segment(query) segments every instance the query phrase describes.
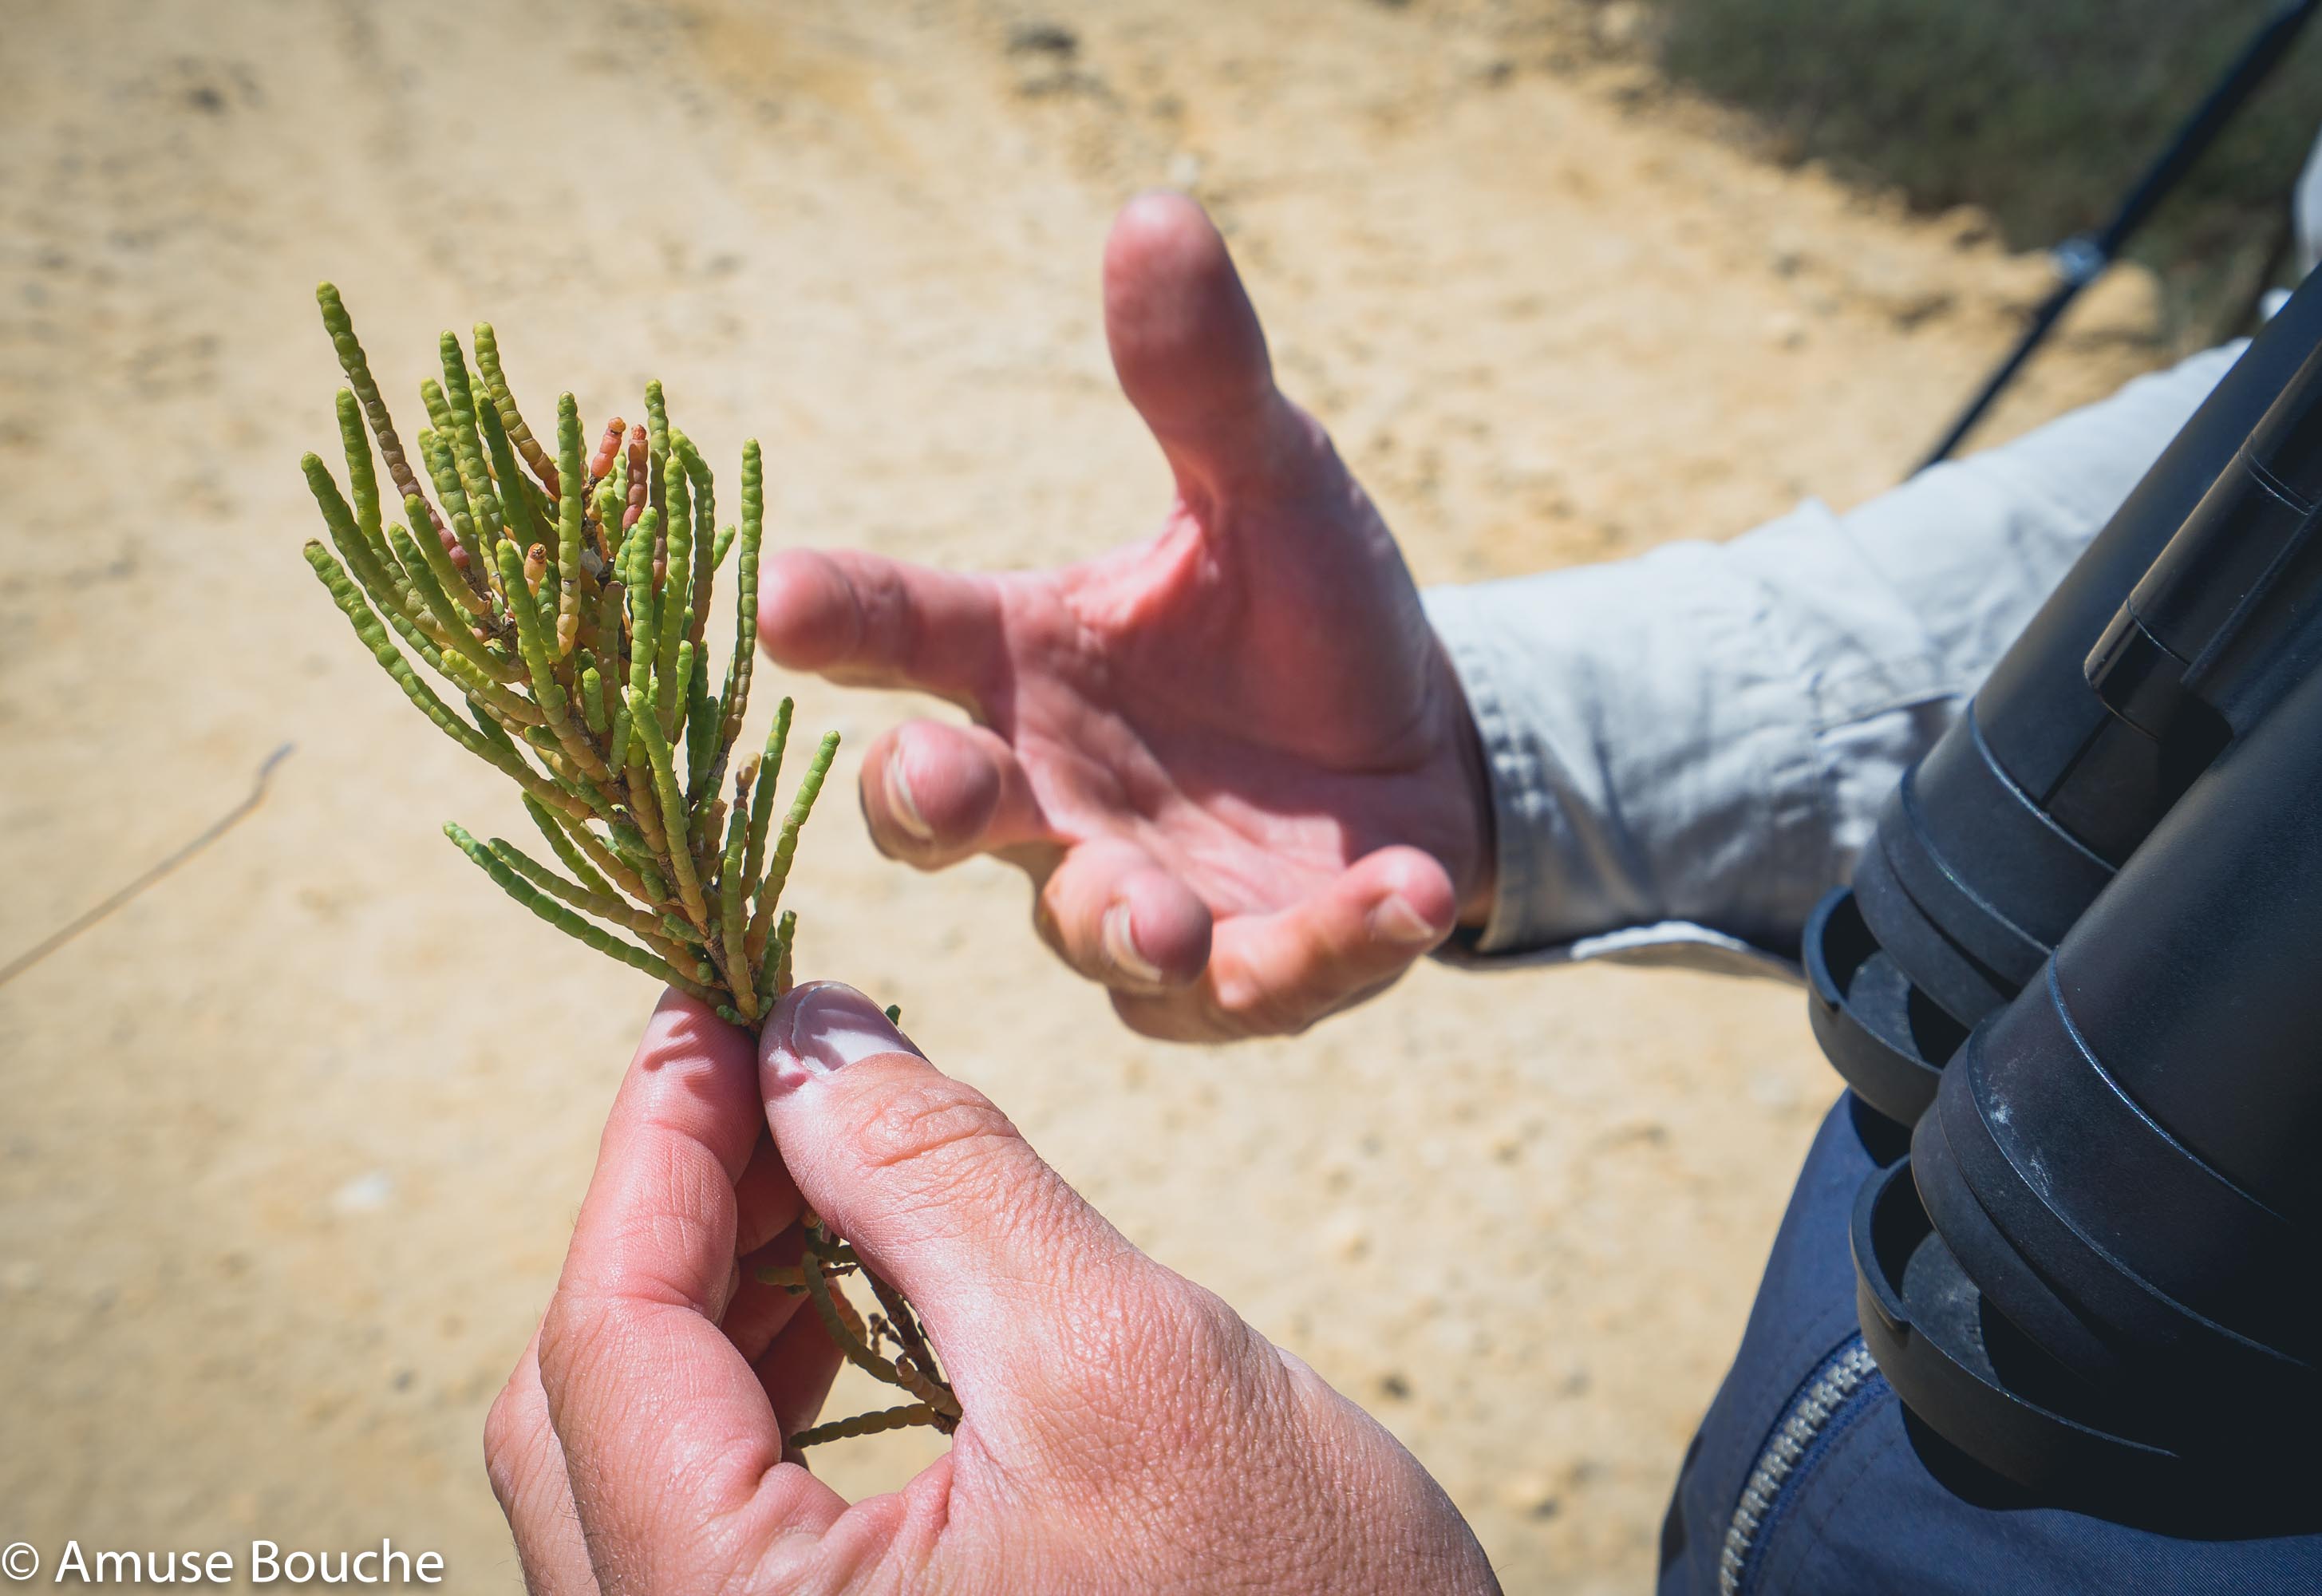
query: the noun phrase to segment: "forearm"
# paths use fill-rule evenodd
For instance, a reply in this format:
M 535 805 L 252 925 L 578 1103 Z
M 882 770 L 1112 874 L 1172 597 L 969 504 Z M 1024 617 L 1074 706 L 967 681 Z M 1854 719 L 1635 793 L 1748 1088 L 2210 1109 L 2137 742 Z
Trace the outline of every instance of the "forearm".
M 1841 518 L 1815 502 L 1725 544 L 1673 543 L 1631 561 L 1428 593 L 1429 613 L 1451 656 L 1475 716 L 1492 784 L 1496 871 L 1487 922 L 1466 942 L 1470 953 L 1496 956 L 1564 947 L 1631 928 L 1667 927 L 1633 941 L 1722 939 L 1787 958 L 1815 898 L 1849 870 L 1896 778 L 1943 730 L 1989 666 L 2238 352 L 2211 351 L 2003 447 L 1929 472 Z

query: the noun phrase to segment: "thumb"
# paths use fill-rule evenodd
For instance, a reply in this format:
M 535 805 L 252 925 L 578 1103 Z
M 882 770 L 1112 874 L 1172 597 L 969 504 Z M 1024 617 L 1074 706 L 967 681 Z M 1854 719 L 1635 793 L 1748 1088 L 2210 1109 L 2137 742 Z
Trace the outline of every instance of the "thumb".
M 1221 236 L 1197 202 L 1177 193 L 1152 190 L 1129 202 L 1113 222 L 1104 253 L 1104 307 L 1108 343 L 1121 388 L 1162 445 L 1190 502 L 1277 471 L 1297 436 L 1293 413 L 1275 384 L 1265 336 Z
M 812 1209 L 850 1243 L 875 1274 L 911 1299 L 963 1399 L 980 1424 L 1001 1417 L 1016 1393 L 1038 1407 L 1079 1378 L 1092 1349 L 1066 1336 L 1069 1323 L 1103 1322 L 1160 1272 L 1103 1220 L 1032 1150 L 1004 1114 L 978 1091 L 941 1074 L 864 995 L 837 982 L 818 982 L 793 988 L 765 1022 L 760 1041 L 760 1078 L 768 1120 L 782 1158 Z

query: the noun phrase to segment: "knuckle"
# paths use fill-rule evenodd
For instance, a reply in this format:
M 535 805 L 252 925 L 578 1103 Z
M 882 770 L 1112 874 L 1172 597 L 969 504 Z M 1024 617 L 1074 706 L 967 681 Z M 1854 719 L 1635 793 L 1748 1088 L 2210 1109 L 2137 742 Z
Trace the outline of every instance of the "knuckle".
M 900 569 L 882 563 L 855 573 L 854 587 L 862 624 L 857 652 L 869 651 L 882 658 L 902 659 L 915 652 L 919 642 L 919 617 Z
M 550 1413 L 553 1416 L 562 1395 L 581 1378 L 584 1370 L 602 1356 L 615 1335 L 614 1319 L 602 1305 L 568 1291 L 557 1293 L 541 1324 L 536 1357 L 543 1388 Z
M 955 1192 L 989 1182 L 1023 1145 L 1019 1131 L 998 1107 L 974 1088 L 944 1077 L 926 1073 L 897 1087 L 874 1093 L 860 1103 L 844 1130 L 859 1162 L 867 1169 L 915 1176 Z
M 483 1449 L 486 1472 L 495 1496 L 505 1511 L 513 1505 L 516 1490 L 516 1472 L 522 1443 L 522 1421 L 517 1415 L 513 1384 L 502 1391 L 487 1414 L 483 1432 Z
M 1123 1308 L 1111 1315 L 1115 1332 L 1108 1336 L 1090 1327 L 1092 1344 L 1104 1346 L 1107 1365 L 1184 1370 L 1192 1384 L 1213 1385 L 1217 1371 L 1231 1366 L 1247 1353 L 1255 1334 L 1234 1310 L 1214 1293 L 1175 1275 L 1155 1271 L 1140 1289 L 1122 1295 Z
M 512 1518 L 524 1509 L 526 1491 L 539 1489 L 544 1453 L 555 1444 L 543 1406 L 530 1398 L 520 1370 L 503 1389 L 488 1413 L 483 1430 L 483 1450 L 487 1479 L 503 1513 Z
M 1271 1353 L 1271 1345 L 1227 1302 L 1212 1291 L 1188 1281 L 1172 1280 L 1175 1310 L 1170 1319 L 1171 1350 L 1210 1369 L 1239 1364 L 1260 1349 Z

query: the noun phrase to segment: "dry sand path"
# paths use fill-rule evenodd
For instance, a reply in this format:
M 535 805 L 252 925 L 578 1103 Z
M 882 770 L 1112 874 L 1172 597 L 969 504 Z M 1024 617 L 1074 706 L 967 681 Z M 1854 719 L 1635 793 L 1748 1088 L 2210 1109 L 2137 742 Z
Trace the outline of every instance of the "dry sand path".
M 296 554 L 313 516 L 294 462 L 329 443 L 334 371 L 308 297 L 318 277 L 343 284 L 393 395 L 408 413 L 437 328 L 491 316 L 534 413 L 568 383 L 599 418 L 656 374 L 723 472 L 746 433 L 765 439 L 778 534 L 975 566 L 1065 560 L 1150 528 L 1166 479 L 1110 380 L 1095 313 L 1095 253 L 1111 208 L 1142 184 L 1190 184 L 1230 228 L 1293 390 L 1331 424 L 1429 581 L 1482 578 L 1738 530 L 1810 491 L 1851 503 L 1895 478 L 2004 340 L 2040 269 L 1719 145 L 1714 122 L 1574 42 L 1583 9 L 1124 1 L 1073 24 L 1077 49 L 1037 48 L 1036 13 L 1002 5 L 412 5 L 14 4 L 0 29 L 0 958 L 89 903 L 233 803 L 268 748 L 297 740 L 264 810 L 177 876 L 0 993 L 0 1538 L 154 1547 L 398 1543 L 443 1551 L 462 1591 L 519 1588 L 478 1460 L 480 1418 L 549 1289 L 608 1095 L 652 994 L 493 897 L 435 828 L 522 826 L 504 790 L 420 723 L 354 648 Z M 843 801 L 813 829 L 798 878 L 809 965 L 900 1001 L 935 1058 L 983 1087 L 1132 1238 L 1223 1295 L 1383 1417 L 1449 1485 L 1518 1591 L 1639 1589 L 1678 1456 L 1728 1356 L 1797 1156 L 1832 1091 L 1792 990 L 1662 972 L 1420 973 L 1385 999 L 1294 1042 L 1201 1053 L 1136 1041 L 1025 932 L 1022 885 L 995 866 L 923 880 L 874 858 Z M 2010 426 L 2101 391 L 2154 358 L 2129 284 L 2046 362 Z M 863 740 L 909 705 L 805 687 L 800 721 Z M 832 1454 L 843 1489 L 876 1489 L 925 1452 L 910 1439 Z M 481 1004 L 461 972 L 480 952 L 527 995 L 511 1008 Z

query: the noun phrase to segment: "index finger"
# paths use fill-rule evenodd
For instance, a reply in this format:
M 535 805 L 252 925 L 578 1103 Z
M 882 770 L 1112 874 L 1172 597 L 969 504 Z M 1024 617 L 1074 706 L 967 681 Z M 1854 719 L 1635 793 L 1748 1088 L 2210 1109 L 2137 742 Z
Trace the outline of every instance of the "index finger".
M 670 992 L 656 1008 L 613 1108 L 562 1277 L 540 1333 L 539 1372 L 593 1564 L 607 1591 L 714 1588 L 786 1532 L 827 1528 L 845 1504 L 799 1465 L 782 1463 L 782 1435 L 756 1374 L 718 1324 L 737 1281 L 736 1191 L 763 1126 L 753 1041 L 691 999 Z
M 1001 615 L 996 578 L 937 571 L 853 551 L 786 550 L 772 558 L 759 575 L 759 638 L 772 659 L 785 668 L 811 671 L 843 684 L 921 690 L 973 708 L 1000 655 Z

